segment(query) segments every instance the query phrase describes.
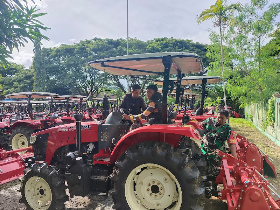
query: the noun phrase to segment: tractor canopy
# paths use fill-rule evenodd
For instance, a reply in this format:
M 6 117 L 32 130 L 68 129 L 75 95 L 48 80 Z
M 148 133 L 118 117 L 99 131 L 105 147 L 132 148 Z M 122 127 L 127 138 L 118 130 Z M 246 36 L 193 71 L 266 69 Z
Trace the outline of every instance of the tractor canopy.
M 185 86 L 197 84 L 202 86 L 201 99 L 201 105 L 200 110 L 201 110 L 198 114 L 202 115 L 203 113 L 204 103 L 206 92 L 206 84 L 215 84 L 220 82 L 221 80 L 222 79 L 218 76 L 187 76 L 180 79 L 181 78 L 170 78 L 169 81 L 177 85 L 176 92 L 176 102 L 174 103 L 178 104 L 179 100 L 179 97 L 185 93 L 181 87 L 181 86 Z M 157 80 L 155 83 L 158 85 L 163 85 L 163 80 Z M 193 96 L 192 94 L 188 94 L 188 93 L 185 95 Z
M 183 74 L 198 73 L 202 72 L 203 68 L 202 62 L 199 56 L 193 53 L 177 52 L 165 52 L 163 53 L 153 53 L 139 54 L 124 56 L 120 56 L 103 59 L 98 60 L 89 62 L 89 65 L 94 68 L 115 75 L 148 75 L 153 74 L 164 75 L 164 68 L 163 59 L 169 57 L 171 63 L 170 74 L 177 74 L 179 69 Z
M 58 94 L 46 92 L 18 92 L 20 93 L 16 93 L 8 94 L 7 93 L 6 98 L 10 98 L 10 99 L 14 98 L 19 99 L 27 99 L 32 98 L 30 99 L 39 98 L 53 97 L 58 96 Z
M 7 93 L 6 98 L 11 99 L 28 99 L 28 112 L 30 119 L 33 119 L 32 108 L 31 99 L 47 98 L 52 97 L 58 96 L 58 94 L 46 92 L 20 92 L 16 93 L 8 94 Z

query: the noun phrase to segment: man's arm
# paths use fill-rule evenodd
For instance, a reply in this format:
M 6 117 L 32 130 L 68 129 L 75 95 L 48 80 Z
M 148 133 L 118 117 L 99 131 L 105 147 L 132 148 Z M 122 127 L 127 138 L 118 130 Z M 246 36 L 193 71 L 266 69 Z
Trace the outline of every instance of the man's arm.
M 236 140 L 235 136 L 236 136 L 235 132 L 231 130 L 230 137 L 228 138 L 227 143 L 228 143 L 231 154 L 233 157 L 237 158 L 236 147 Z
M 229 148 L 232 156 L 236 158 L 237 158 L 236 147 L 236 145 L 234 144 L 230 144 Z
M 155 102 L 150 102 L 147 108 L 143 113 L 136 115 L 123 115 L 124 119 L 129 120 L 130 120 L 134 123 L 136 121 L 142 121 L 140 120 L 144 119 L 150 115 L 150 113 L 152 113 L 155 109 Z
M 147 108 L 146 104 L 145 103 L 143 98 L 141 96 L 141 101 L 140 105 L 142 110 L 146 110 Z
M 126 94 L 123 98 L 122 102 L 120 106 L 120 112 L 123 114 L 129 114 L 129 110 L 127 110 L 127 106 L 128 100 Z

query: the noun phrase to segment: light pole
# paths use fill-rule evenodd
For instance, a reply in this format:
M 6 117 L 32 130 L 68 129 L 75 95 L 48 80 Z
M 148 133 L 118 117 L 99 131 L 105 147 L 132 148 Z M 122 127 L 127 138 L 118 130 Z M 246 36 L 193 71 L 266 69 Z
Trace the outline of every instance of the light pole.
M 128 0 L 127 1 L 127 56 L 129 54 L 128 51 L 128 40 L 129 38 L 128 35 L 129 37 L 128 32 Z

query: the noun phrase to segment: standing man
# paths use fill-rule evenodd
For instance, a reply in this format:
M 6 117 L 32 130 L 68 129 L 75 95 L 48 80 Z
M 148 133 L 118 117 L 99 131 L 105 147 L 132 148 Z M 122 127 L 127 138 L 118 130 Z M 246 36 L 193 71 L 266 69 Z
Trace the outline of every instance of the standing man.
M 160 93 L 159 93 L 156 85 L 150 85 L 147 87 L 147 91 L 146 93 L 149 100 L 149 103 L 147 108 L 144 112 L 137 115 L 127 115 L 125 114 L 123 115 L 124 119 L 129 120 L 134 123 L 136 121 L 140 121 L 143 119 L 149 118 L 149 124 L 162 124 L 163 120 L 162 115 L 162 97 Z
M 120 106 L 120 111 L 124 114 L 130 115 L 128 114 L 136 115 L 142 113 L 146 108 L 146 106 L 143 99 L 140 94 L 141 94 L 141 88 L 138 84 L 134 84 L 132 87 L 132 89 L 131 93 L 125 95 Z

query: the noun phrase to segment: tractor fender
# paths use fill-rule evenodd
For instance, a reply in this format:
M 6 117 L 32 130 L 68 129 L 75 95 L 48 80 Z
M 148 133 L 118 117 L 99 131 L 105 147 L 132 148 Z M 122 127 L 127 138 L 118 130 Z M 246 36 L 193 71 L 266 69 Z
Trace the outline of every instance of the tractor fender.
M 190 121 L 189 121 L 187 125 L 192 125 L 195 129 L 199 129 L 203 130 L 204 129 L 201 124 L 197 121 L 192 120 Z
M 10 132 L 11 131 L 16 127 L 23 126 L 25 127 L 29 127 L 35 130 L 36 129 L 40 129 L 41 127 L 41 121 L 39 120 L 19 120 L 21 121 L 14 122 L 10 128 Z
M 2 129 L 9 128 L 10 124 L 9 122 L 0 122 L 0 129 Z
M 196 139 L 197 140 L 201 138 L 200 136 L 195 130 L 192 126 L 181 127 L 172 125 L 149 125 L 151 126 L 146 126 L 138 128 L 124 135 L 118 142 L 111 154 L 110 159 L 110 163 L 114 165 L 115 162 L 127 149 L 136 144 L 147 141 L 151 141 L 166 142 L 170 144 L 175 147 L 177 147 L 179 141 L 181 137 L 181 136 L 185 136 Z

